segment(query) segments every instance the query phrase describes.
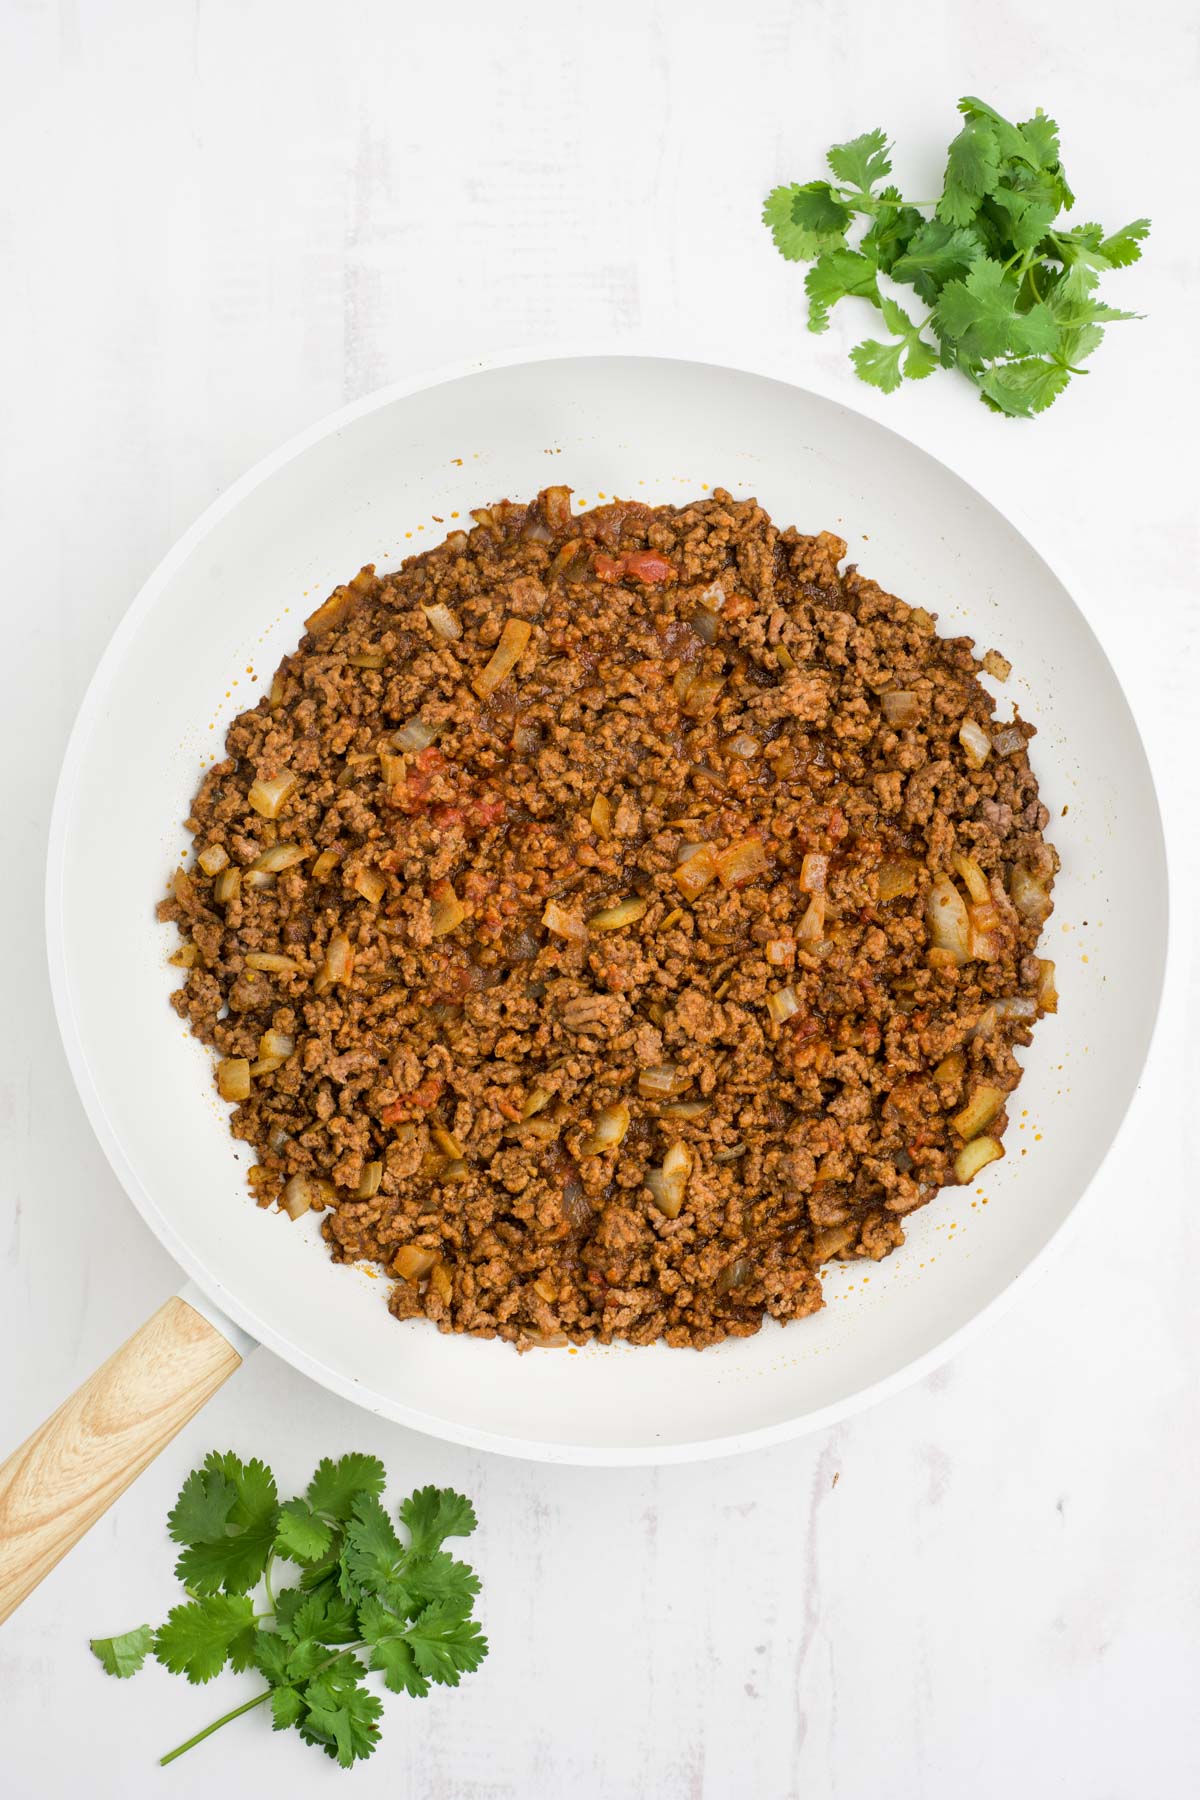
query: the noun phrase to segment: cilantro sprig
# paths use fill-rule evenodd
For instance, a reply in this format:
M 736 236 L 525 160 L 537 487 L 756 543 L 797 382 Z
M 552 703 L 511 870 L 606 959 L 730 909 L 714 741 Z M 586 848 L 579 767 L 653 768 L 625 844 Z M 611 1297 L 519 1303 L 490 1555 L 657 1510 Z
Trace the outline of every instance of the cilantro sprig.
M 850 352 L 859 377 L 889 394 L 907 379 L 923 379 L 939 366 L 959 370 L 977 386 L 985 406 L 1009 417 L 1030 417 L 1051 405 L 1103 340 L 1105 325 L 1140 316 L 1105 305 L 1096 294 L 1101 275 L 1137 261 L 1151 221 L 1140 217 L 1110 235 L 1094 222 L 1069 228 L 1060 215 L 1073 209 L 1074 198 L 1061 165 L 1058 126 L 1041 112 L 1016 125 L 980 99 L 965 97 L 957 104 L 965 122 L 949 147 L 942 193 L 937 200 L 909 201 L 885 181 L 892 168 L 887 133 L 878 129 L 831 148 L 826 155 L 833 178 L 777 187 L 766 197 L 763 218 L 784 258 L 808 263 L 809 329 L 825 331 L 833 305 L 847 296 L 865 299 L 878 309 L 888 336 L 865 339 Z M 880 279 L 911 287 L 929 311 L 915 320 L 880 283 Z
M 200 1685 L 229 1667 L 237 1673 L 255 1668 L 266 1680 L 263 1689 L 160 1759 L 166 1765 L 245 1712 L 269 1704 L 275 1730 L 293 1729 L 344 1767 L 372 1755 L 380 1736 L 381 1699 L 365 1684 L 368 1673 L 379 1672 L 387 1689 L 421 1698 L 436 1684 L 454 1687 L 481 1664 L 489 1646 L 472 1612 L 480 1584 L 473 1570 L 443 1548 L 448 1539 L 468 1536 L 477 1524 L 471 1501 L 449 1489 L 421 1487 L 400 1503 L 397 1516 L 409 1539 L 405 1544 L 381 1499 L 387 1477 L 377 1458 L 355 1453 L 320 1463 L 304 1494 L 280 1503 L 274 1475 L 263 1463 L 213 1451 L 185 1482 L 168 1520 L 169 1535 L 181 1548 L 174 1570 L 188 1596 L 156 1631 L 146 1624 L 116 1637 L 91 1639 L 91 1648 L 108 1674 L 128 1679 L 153 1655 L 164 1667 Z M 296 1582 L 276 1590 L 273 1575 L 279 1562 L 296 1566 Z

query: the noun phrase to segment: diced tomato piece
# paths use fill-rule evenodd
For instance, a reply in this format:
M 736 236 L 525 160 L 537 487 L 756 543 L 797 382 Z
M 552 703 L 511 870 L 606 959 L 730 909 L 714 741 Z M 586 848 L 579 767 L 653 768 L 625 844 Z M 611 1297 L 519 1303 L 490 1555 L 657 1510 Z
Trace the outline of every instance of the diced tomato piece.
M 627 553 L 624 558 L 625 572 L 635 579 L 647 584 L 656 584 L 677 578 L 677 571 L 667 560 L 656 552 L 647 550 Z
M 624 560 L 599 552 L 593 556 L 593 570 L 598 579 L 607 583 L 614 584 L 620 581 L 625 571 Z
M 427 1111 L 435 1105 L 440 1097 L 444 1086 L 443 1079 L 431 1076 L 425 1078 L 415 1089 L 400 1095 L 396 1101 L 383 1108 L 380 1114 L 380 1121 L 386 1125 L 393 1125 L 401 1122 L 414 1111 Z

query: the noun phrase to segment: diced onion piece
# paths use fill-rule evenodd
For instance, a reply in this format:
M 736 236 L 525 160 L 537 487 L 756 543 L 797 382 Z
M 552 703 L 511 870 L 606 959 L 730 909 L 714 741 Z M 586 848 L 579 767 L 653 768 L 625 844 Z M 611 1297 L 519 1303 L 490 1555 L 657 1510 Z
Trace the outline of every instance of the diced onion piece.
M 712 846 L 707 844 L 683 846 L 680 852 L 680 862 L 674 873 L 675 881 L 687 899 L 692 902 L 711 883 L 718 873 L 718 857 Z
M 795 941 L 791 934 L 769 939 L 763 949 L 767 962 L 776 967 L 788 967 L 793 962 L 795 953 Z
M 719 632 L 719 621 L 714 613 L 701 605 L 688 621 L 693 632 L 704 644 L 711 646 L 716 642 Z
M 523 1340 L 530 1348 L 558 1348 L 566 1346 L 570 1341 L 567 1334 L 561 1331 L 550 1332 L 526 1326 Z
M 373 585 L 374 566 L 365 566 L 350 583 L 338 587 L 320 607 L 304 621 L 306 630 L 314 635 L 319 636 L 341 623 L 355 606 L 362 594 Z
M 277 1058 L 282 1061 L 292 1054 L 295 1048 L 295 1041 L 292 1035 L 270 1028 L 260 1036 L 258 1049 L 260 1058 Z
M 238 1102 L 248 1099 L 251 1092 L 250 1061 L 243 1057 L 231 1057 L 220 1060 L 217 1069 L 217 1085 L 221 1097 L 227 1101 Z
M 878 891 L 880 903 L 886 903 L 897 898 L 913 894 L 916 889 L 917 863 L 911 858 L 886 858 L 881 862 L 878 874 Z
M 421 608 L 431 628 L 443 641 L 452 642 L 462 637 L 462 625 L 455 615 L 442 602 Z
M 748 760 L 758 755 L 762 747 L 758 739 L 748 732 L 738 731 L 725 740 L 724 749 L 744 760 Z
M 716 872 L 723 887 L 729 890 L 741 885 L 766 872 L 769 863 L 761 838 L 756 836 L 737 841 L 716 857 Z M 678 870 L 675 879 L 679 880 Z
M 379 757 L 381 778 L 384 785 L 389 790 L 398 786 L 404 781 L 406 770 L 406 758 L 402 755 L 387 751 L 379 751 Z
M 263 952 L 248 952 L 244 959 L 247 968 L 258 971 L 273 973 L 298 973 L 301 965 L 293 958 L 283 954 Z
M 768 1012 L 774 1021 L 781 1024 L 796 1014 L 800 1009 L 800 1001 L 794 988 L 790 985 L 777 990 L 769 995 L 766 1002 Z
M 352 880 L 357 893 L 370 904 L 378 904 L 385 894 L 387 885 L 386 878 L 381 871 L 371 869 L 359 869 Z
M 969 905 L 968 912 L 970 923 L 970 955 L 973 960 L 995 961 L 1003 954 L 1003 938 L 999 929 L 999 917 L 993 904 L 989 901 L 981 905 Z
M 404 1245 L 396 1251 L 392 1261 L 392 1268 L 396 1274 L 406 1281 L 413 1282 L 428 1274 L 438 1260 L 437 1252 L 417 1245 Z
M 581 1157 L 589 1157 L 607 1152 L 615 1148 L 624 1138 L 630 1123 L 629 1107 L 622 1101 L 602 1108 L 595 1120 L 592 1132 L 581 1144 L 579 1153 Z
M 815 893 L 810 900 L 809 905 L 796 931 L 797 943 L 809 947 L 823 937 L 827 905 L 826 896 L 822 893 Z
M 675 1219 L 681 1211 L 692 1166 L 692 1152 L 684 1142 L 675 1142 L 667 1151 L 661 1170 L 647 1172 L 647 1184 L 651 1190 L 657 1208 L 666 1218 Z M 658 1176 L 657 1180 L 652 1182 L 650 1176 Z
M 682 908 L 677 907 L 667 914 L 660 922 L 656 930 L 661 933 L 670 930 L 683 919 L 684 913 Z
M 723 1269 L 717 1277 L 714 1285 L 716 1293 L 723 1294 L 728 1293 L 746 1285 L 753 1279 L 754 1266 L 750 1259 L 743 1257 L 737 1257 Z
M 995 733 L 992 739 L 993 751 L 999 756 L 1006 757 L 1026 747 L 1026 735 L 1016 724 L 1003 727 Z
M 977 771 L 983 767 L 991 750 L 991 741 L 987 734 L 975 720 L 969 716 L 962 721 L 958 735 L 959 741 L 963 747 L 968 767 Z
M 726 597 L 723 586 L 719 580 L 714 580 L 705 587 L 696 597 L 699 605 L 713 613 L 718 613 L 724 608 Z
M 261 1076 L 274 1072 L 282 1066 L 285 1060 L 282 1056 L 259 1056 L 250 1066 L 250 1076 L 256 1079 Z
M 697 1101 L 677 1102 L 662 1106 L 661 1117 L 693 1121 L 700 1119 L 709 1113 L 711 1102 L 698 1100 Z
M 283 1209 L 293 1222 L 311 1208 L 321 1210 L 334 1196 L 334 1188 L 331 1182 L 301 1172 L 292 1176 L 284 1187 L 281 1202 Z
M 545 1276 L 540 1276 L 532 1284 L 534 1292 L 548 1304 L 552 1304 L 558 1299 L 558 1289 L 552 1280 Z
M 642 1097 L 652 1099 L 665 1099 L 672 1098 L 684 1092 L 691 1083 L 691 1077 L 672 1063 L 647 1067 L 639 1071 L 637 1086 Z
M 446 1156 L 456 1160 L 462 1160 L 465 1156 L 465 1149 L 457 1139 L 447 1128 L 434 1123 L 430 1128 L 430 1135 L 433 1141 Z
M 974 1090 L 965 1106 L 950 1121 L 961 1138 L 967 1140 L 973 1139 L 991 1123 L 1004 1105 L 1007 1095 L 1005 1091 L 993 1086 L 984 1084 Z
M 444 1304 L 449 1304 L 453 1294 L 453 1281 L 448 1265 L 439 1259 L 433 1265 L 430 1271 L 430 1280 Z
M 881 695 L 881 705 L 884 716 L 888 724 L 894 727 L 902 727 L 914 724 L 919 716 L 919 697 L 914 691 L 904 690 L 895 690 Z
M 1037 1003 L 1046 1013 L 1056 1013 L 1058 1006 L 1058 994 L 1056 984 L 1056 970 L 1054 960 L 1037 958 L 1039 971 L 1037 993 Z
M 350 978 L 353 967 L 353 951 L 348 937 L 343 933 L 336 933 L 329 939 L 320 976 L 324 987 L 347 982 Z
M 948 875 L 940 873 L 934 877 L 926 902 L 926 919 L 934 948 L 949 953 L 957 966 L 962 966 L 968 960 L 970 923 L 966 905 L 961 895 Z
M 522 1120 L 526 1121 L 542 1111 L 552 1098 L 551 1092 L 536 1087 L 528 1096 L 523 1106 L 522 1113 Z
M 457 928 L 467 916 L 467 909 L 459 899 L 451 883 L 447 880 L 440 880 L 431 884 L 430 891 L 432 920 L 431 925 L 433 937 L 446 935 Z
M 1006 681 L 1011 674 L 1012 668 L 1011 662 L 994 649 L 989 649 L 985 654 L 982 660 L 983 669 L 995 679 L 1001 682 Z
M 588 928 L 580 916 L 562 907 L 552 900 L 547 902 L 540 922 L 550 931 L 570 942 L 583 943 L 588 942 Z
M 198 948 L 195 943 L 185 943 L 175 950 L 167 960 L 173 966 L 188 968 L 194 967 L 198 961 L 199 953 Z
M 304 860 L 307 853 L 302 847 L 294 843 L 283 843 L 270 846 L 259 854 L 248 867 L 248 872 L 279 873 Z
M 800 889 L 811 894 L 825 893 L 829 860 L 828 854 L 809 852 L 803 856 L 798 882 Z
M 373 1160 L 364 1164 L 357 1191 L 357 1199 L 371 1199 L 378 1191 L 381 1183 L 384 1165 L 382 1160 Z
M 610 801 L 605 795 L 598 793 L 593 801 L 589 817 L 591 826 L 601 840 L 608 841 L 612 836 L 613 809 Z
M 518 661 L 532 636 L 532 625 L 524 619 L 509 618 L 505 624 L 493 655 L 484 669 L 475 676 L 472 682 L 473 690 L 480 699 L 486 699 L 506 677 Z
M 969 1141 L 957 1155 L 954 1162 L 954 1172 L 959 1182 L 968 1183 L 986 1165 L 1002 1157 L 1004 1153 L 1002 1145 L 998 1140 L 989 1136 L 977 1136 Z
M 400 750 L 408 752 L 420 752 L 434 743 L 439 733 L 439 728 L 430 724 L 418 714 L 410 720 L 393 734 L 393 741 Z
M 1024 1021 L 1031 1021 L 1037 1017 L 1037 1002 L 1029 996 L 1019 995 L 1005 997 L 995 1002 L 991 1010 L 998 1019 L 1006 1018 Z
M 220 844 L 212 844 L 200 853 L 197 858 L 198 865 L 205 874 L 211 877 L 216 875 L 229 864 L 229 858 L 225 849 Z
M 641 919 L 649 909 L 649 899 L 638 896 L 631 896 L 609 908 L 604 909 L 590 916 L 587 921 L 587 929 L 594 931 L 606 931 L 620 929 Z
M 335 851 L 327 849 L 319 853 L 314 862 L 310 873 L 313 880 L 322 881 L 336 868 L 340 859 L 339 854 Z
M 682 699 L 681 709 L 687 717 L 699 717 L 715 703 L 726 683 L 727 676 L 698 676 L 687 686 L 686 697 Z
M 964 883 L 972 900 L 977 903 L 988 903 L 992 899 L 988 880 L 977 861 L 972 857 L 957 852 L 951 856 L 952 867 Z
M 781 642 L 774 645 L 774 655 L 780 667 L 787 672 L 795 667 L 795 661 L 787 647 Z
M 1030 870 L 1022 865 L 1017 865 L 1013 868 L 1009 883 L 1009 893 L 1015 908 L 1025 922 L 1042 924 L 1052 911 L 1052 903 L 1045 886 Z
M 962 1052 L 957 1049 L 948 1053 L 933 1070 L 932 1079 L 939 1084 L 950 1085 L 958 1082 L 965 1072 L 966 1060 Z
M 284 680 L 280 672 L 276 671 L 272 678 L 269 694 L 269 709 L 276 712 L 283 704 L 286 696 Z
M 369 670 L 381 670 L 385 664 L 385 654 L 380 650 L 363 650 L 350 653 L 346 659 L 351 666 Z
M 264 818 L 273 819 L 277 817 L 286 801 L 297 785 L 297 777 L 288 770 L 268 780 L 258 779 L 251 785 L 247 796 L 249 805 Z
M 859 1222 L 851 1220 L 819 1231 L 814 1235 L 813 1244 L 814 1258 L 818 1264 L 826 1262 L 844 1250 L 852 1247 L 858 1235 Z
M 274 887 L 276 878 L 273 873 L 248 868 L 244 874 L 243 883 L 245 888 L 256 891 L 268 890 Z

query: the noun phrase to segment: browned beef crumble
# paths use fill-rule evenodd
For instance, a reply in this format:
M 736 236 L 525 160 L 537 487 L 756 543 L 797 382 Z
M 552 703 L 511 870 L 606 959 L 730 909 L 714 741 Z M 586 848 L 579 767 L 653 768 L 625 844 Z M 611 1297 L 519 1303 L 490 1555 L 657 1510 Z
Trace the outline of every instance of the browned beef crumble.
M 820 1307 L 819 1265 L 833 1257 L 880 1259 L 903 1241 L 903 1216 L 967 1173 L 964 1138 L 997 1156 L 1030 1020 L 1054 1006 L 1052 967 L 1034 955 L 1057 862 L 1025 749 L 1031 725 L 997 726 L 970 639 L 938 637 L 934 620 L 847 567 L 842 539 L 778 529 L 759 505 L 722 492 L 678 509 L 619 502 L 573 517 L 566 488 L 475 512 L 475 526 L 381 578 L 369 567 L 319 609 L 259 704 L 235 720 L 192 805 L 197 858 L 159 910 L 184 936 L 176 1011 L 218 1052 L 235 1135 L 258 1152 L 249 1177 L 259 1204 L 316 1205 L 336 1261 L 374 1260 L 396 1276 L 391 1311 L 523 1346 L 592 1339 L 705 1346 Z M 949 949 L 931 936 L 931 895 L 957 922 Z M 484 699 L 497 645 L 520 656 Z

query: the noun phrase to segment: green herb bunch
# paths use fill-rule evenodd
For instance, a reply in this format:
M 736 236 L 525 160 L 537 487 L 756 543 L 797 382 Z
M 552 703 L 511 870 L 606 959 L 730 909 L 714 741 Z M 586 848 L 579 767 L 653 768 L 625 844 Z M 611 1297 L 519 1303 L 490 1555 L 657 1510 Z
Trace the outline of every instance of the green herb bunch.
M 896 187 L 880 185 L 891 170 L 887 134 L 879 129 L 832 147 L 826 156 L 834 178 L 775 188 L 766 199 L 763 217 L 784 257 L 813 264 L 806 277 L 811 331 L 827 329 L 830 308 L 845 296 L 861 296 L 879 309 L 890 338 L 863 340 L 850 354 L 860 378 L 892 393 L 905 377 L 921 380 L 939 366 L 959 369 L 976 385 L 986 406 L 1009 416 L 1028 417 L 1050 406 L 1104 338 L 1103 325 L 1139 316 L 1104 305 L 1094 294 L 1101 274 L 1137 261 L 1151 222 L 1140 218 L 1109 235 L 1095 222 L 1066 229 L 1059 216 L 1075 205 L 1060 159 L 1058 126 L 1041 112 L 1016 126 L 981 100 L 966 96 L 958 104 L 966 122 L 950 145 L 942 194 L 937 201 L 906 202 Z M 911 287 L 930 310 L 919 322 L 878 286 L 881 275 Z M 848 234 L 866 226 L 853 248 Z
M 262 1462 L 215 1451 L 186 1480 L 168 1522 L 171 1538 L 183 1547 L 174 1570 L 189 1596 L 155 1632 L 148 1624 L 117 1637 L 90 1641 L 107 1673 L 125 1678 L 140 1670 L 148 1654 L 194 1683 L 206 1683 L 228 1665 L 235 1671 L 258 1670 L 268 1685 L 160 1759 L 167 1764 L 233 1719 L 269 1702 L 275 1730 L 291 1728 L 345 1767 L 371 1755 L 379 1739 L 380 1698 L 364 1684 L 368 1670 L 380 1672 L 388 1689 L 424 1698 L 433 1682 L 455 1687 L 463 1674 L 477 1669 L 489 1647 L 471 1611 L 480 1585 L 472 1569 L 442 1548 L 448 1538 L 467 1536 L 477 1524 L 471 1502 L 451 1490 L 427 1486 L 412 1493 L 398 1508 L 409 1542 L 404 1545 L 380 1499 L 387 1478 L 375 1457 L 355 1453 L 320 1463 L 303 1496 L 280 1504 L 274 1475 Z M 278 1560 L 299 1566 L 298 1582 L 275 1591 L 271 1578 Z

